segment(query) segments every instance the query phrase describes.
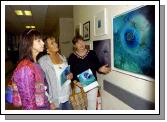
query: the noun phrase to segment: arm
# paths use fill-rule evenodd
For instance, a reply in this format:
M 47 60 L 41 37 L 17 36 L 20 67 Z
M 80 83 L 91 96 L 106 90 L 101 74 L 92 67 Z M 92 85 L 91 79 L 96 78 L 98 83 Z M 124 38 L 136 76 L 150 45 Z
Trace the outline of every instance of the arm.
M 66 75 L 66 76 L 68 80 L 72 80 L 73 78 L 73 73 L 71 71 L 71 67 L 70 69 L 70 73 Z M 66 57 L 63 55 L 59 55 L 62 56 L 63 63 L 64 62 L 67 66 L 69 64 L 70 65 L 69 61 L 68 63 Z
M 95 66 L 95 70 L 100 73 L 101 73 L 99 70 L 102 65 L 99 60 L 97 56 L 95 51 L 92 51 L 92 55 Z
M 37 108 L 35 98 L 35 80 L 34 75 L 31 68 L 27 66 L 24 66 L 22 67 L 15 72 L 13 77 L 15 82 L 16 82 L 21 99 L 23 108 L 23 109 L 30 110 L 38 109 Z
M 95 52 L 93 50 L 93 55 L 95 63 L 95 67 L 97 72 L 105 74 L 110 72 L 111 70 L 111 68 L 107 66 L 109 65 L 107 64 L 106 64 L 102 66 Z
M 56 105 L 54 104 L 52 98 L 53 100 L 52 95 L 52 90 L 50 86 L 51 86 L 51 83 L 47 81 L 48 85 L 49 89 L 48 87 L 49 91 L 50 92 L 46 91 L 48 92 L 45 92 L 45 94 L 47 97 L 50 104 L 50 108 L 51 110 L 55 110 L 56 109 Z M 46 79 L 48 79 L 47 77 Z
M 107 66 L 109 65 L 107 64 L 102 66 L 101 66 L 98 71 L 105 74 L 109 73 L 111 70 L 111 68 Z
M 72 81 L 71 84 L 72 89 L 73 88 L 75 83 L 77 82 L 74 81 L 79 81 L 78 80 L 76 76 L 77 73 L 76 72 L 75 67 L 74 69 L 75 65 L 75 59 L 73 55 L 74 54 L 71 54 L 68 59 L 68 63 L 70 66 L 70 70 L 73 75 L 73 77 L 71 81 Z M 78 82 L 78 83 L 79 83 L 80 82 Z M 76 84 L 76 85 L 77 85 L 78 84 Z
M 77 70 L 76 65 L 75 58 L 72 53 L 69 57 L 68 62 L 68 63 L 70 66 L 70 70 L 73 75 L 72 81 L 74 80 L 78 80 L 76 74 L 77 76 Z M 72 82 L 72 83 L 73 83 L 74 82 Z
M 49 92 L 46 93 L 47 98 L 48 96 L 48 100 L 51 104 L 52 100 L 53 102 L 52 98 L 53 100 L 52 95 L 53 97 L 52 93 L 51 84 L 49 76 L 47 74 L 48 71 L 47 70 L 48 66 L 47 66 L 44 58 L 42 58 L 38 60 L 38 62 L 40 65 L 45 74 L 46 80 L 48 84 L 49 89 L 48 87 L 49 91 Z

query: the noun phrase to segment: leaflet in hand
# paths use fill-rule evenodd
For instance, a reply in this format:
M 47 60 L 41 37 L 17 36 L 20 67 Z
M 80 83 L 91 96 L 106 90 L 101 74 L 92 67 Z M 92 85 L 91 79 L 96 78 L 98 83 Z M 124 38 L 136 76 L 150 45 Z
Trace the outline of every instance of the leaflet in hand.
M 85 71 L 78 75 L 77 76 L 80 82 L 83 87 L 84 91 L 86 92 L 98 86 L 98 83 L 95 78 L 91 70 L 89 69 Z
M 65 67 L 61 75 L 61 86 L 63 86 L 64 84 L 68 84 L 72 81 L 71 80 L 67 80 L 67 76 L 70 72 L 70 65 L 66 66 L 68 67 Z

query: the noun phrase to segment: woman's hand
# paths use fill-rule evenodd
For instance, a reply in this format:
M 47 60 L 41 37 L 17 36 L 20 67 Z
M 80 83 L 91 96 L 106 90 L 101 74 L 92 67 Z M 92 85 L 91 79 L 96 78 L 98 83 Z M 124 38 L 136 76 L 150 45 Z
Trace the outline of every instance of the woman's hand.
M 73 74 L 71 73 L 70 72 L 67 76 L 67 79 L 70 80 L 73 78 Z
M 111 68 L 107 66 L 109 65 L 107 64 L 105 65 L 103 65 L 103 66 L 99 68 L 99 72 L 101 72 L 105 74 L 109 73 L 111 70 Z
M 50 108 L 51 110 L 55 110 L 56 109 L 56 105 L 54 103 L 50 103 Z

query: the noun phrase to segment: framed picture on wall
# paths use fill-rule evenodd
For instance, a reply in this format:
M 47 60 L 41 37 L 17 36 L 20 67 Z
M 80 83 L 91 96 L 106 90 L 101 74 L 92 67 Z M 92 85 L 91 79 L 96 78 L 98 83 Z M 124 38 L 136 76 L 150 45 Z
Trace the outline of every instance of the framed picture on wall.
M 90 39 L 90 21 L 89 21 L 83 24 L 83 37 L 85 41 L 91 40 Z
M 153 5 L 149 5 L 145 6 L 141 6 L 139 7 L 116 16 L 113 19 L 113 39 L 114 45 L 113 43 L 114 53 L 114 68 L 119 71 L 128 74 L 132 75 L 136 77 L 148 80 L 154 81 L 155 75 L 155 23 L 155 6 Z
M 105 39 L 103 40 L 97 40 L 93 41 L 93 49 L 96 53 L 99 60 L 102 65 L 104 65 L 108 64 L 109 67 L 111 67 L 111 43 L 110 39 Z
M 106 13 L 106 8 L 103 9 L 103 10 L 97 13 L 94 17 L 94 35 L 97 36 L 101 36 L 107 34 L 107 28 Z

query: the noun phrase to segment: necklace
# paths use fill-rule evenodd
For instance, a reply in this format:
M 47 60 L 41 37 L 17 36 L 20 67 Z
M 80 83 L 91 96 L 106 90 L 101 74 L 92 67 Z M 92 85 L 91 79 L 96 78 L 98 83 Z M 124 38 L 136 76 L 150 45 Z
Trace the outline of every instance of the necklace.
M 88 50 L 85 55 L 81 56 L 76 52 L 73 53 L 78 57 L 78 58 L 83 59 L 88 55 L 89 51 L 90 50 Z
M 59 69 L 62 69 L 61 65 L 60 67 L 59 65 Z
M 62 64 L 57 64 L 57 66 L 60 70 L 61 69 L 63 68 L 64 67 L 60 65 Z

